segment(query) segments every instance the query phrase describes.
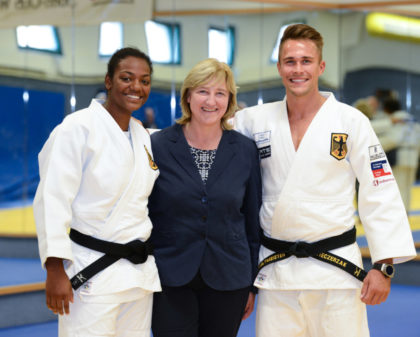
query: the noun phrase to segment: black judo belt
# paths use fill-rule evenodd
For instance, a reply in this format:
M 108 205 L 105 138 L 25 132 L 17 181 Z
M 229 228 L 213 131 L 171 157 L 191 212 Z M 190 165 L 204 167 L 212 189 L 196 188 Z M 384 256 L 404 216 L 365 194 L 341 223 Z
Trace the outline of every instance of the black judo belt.
M 92 277 L 120 259 L 124 258 L 135 264 L 139 264 L 144 263 L 153 252 L 153 248 L 150 241 L 143 242 L 139 240 L 135 240 L 125 244 L 115 243 L 98 239 L 81 233 L 74 229 L 71 229 L 70 234 L 71 240 L 80 245 L 100 252 L 105 253 L 105 255 L 95 261 L 71 278 L 71 283 L 74 290 L 78 289 L 82 285 Z
M 261 244 L 270 250 L 275 252 L 267 257 L 259 263 L 258 269 L 260 270 L 267 265 L 279 261 L 283 260 L 291 256 L 295 256 L 298 258 L 312 257 L 316 259 L 333 265 L 347 272 L 362 282 L 368 273 L 351 262 L 328 251 L 352 244 L 356 241 L 356 229 L 354 226 L 352 229 L 342 234 L 312 243 L 300 242 L 292 242 L 273 239 L 262 235 L 262 239 Z

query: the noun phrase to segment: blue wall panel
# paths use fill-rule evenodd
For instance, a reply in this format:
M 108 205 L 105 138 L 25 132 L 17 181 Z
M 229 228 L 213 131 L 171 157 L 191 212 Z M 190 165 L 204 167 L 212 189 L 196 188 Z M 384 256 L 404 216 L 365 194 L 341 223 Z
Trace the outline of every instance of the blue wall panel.
M 0 113 L 0 206 L 6 203 L 30 200 L 34 195 L 38 181 L 38 171 L 37 156 L 52 129 L 63 119 L 65 98 L 63 94 L 59 93 L 32 90 L 28 91 L 28 100 L 25 104 L 23 99 L 24 89 L 11 87 L 0 86 L 0 99 L 2 103 Z

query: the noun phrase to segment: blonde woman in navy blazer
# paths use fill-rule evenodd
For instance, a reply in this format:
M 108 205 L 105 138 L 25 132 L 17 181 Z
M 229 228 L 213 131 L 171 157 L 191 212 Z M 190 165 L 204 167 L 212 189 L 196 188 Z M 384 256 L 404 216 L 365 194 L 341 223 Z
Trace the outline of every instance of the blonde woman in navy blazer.
M 206 59 L 195 66 L 186 77 L 181 92 L 182 117 L 173 126 L 152 134 L 152 150 L 160 172 L 149 201 L 150 217 L 154 226 L 152 236 L 155 257 L 162 285 L 163 291 L 155 294 L 152 324 L 153 337 L 236 337 L 242 319 L 248 318 L 253 309 L 255 297 L 252 286 L 257 271 L 259 240 L 259 210 L 261 203 L 261 183 L 258 152 L 254 142 L 233 130 L 228 120 L 233 116 L 237 106 L 236 87 L 231 70 L 226 64 L 213 59 Z

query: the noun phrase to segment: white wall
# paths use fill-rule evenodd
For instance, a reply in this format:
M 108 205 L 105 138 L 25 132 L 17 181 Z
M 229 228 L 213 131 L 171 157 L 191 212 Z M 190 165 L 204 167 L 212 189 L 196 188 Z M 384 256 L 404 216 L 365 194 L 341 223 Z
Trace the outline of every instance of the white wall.
M 316 27 L 325 38 L 324 56 L 327 66 L 322 79 L 324 83 L 335 88 L 339 87 L 345 72 L 353 70 L 377 66 L 420 72 L 417 61 L 420 57 L 420 44 L 384 39 L 368 35 L 364 28 L 364 13 L 359 13 L 303 12 L 256 15 L 176 17 L 174 21 L 181 24 L 182 44 L 182 66 L 168 66 L 155 64 L 154 78 L 159 81 L 180 83 L 194 64 L 207 57 L 207 29 L 211 26 L 223 27 L 229 25 L 235 26 L 236 42 L 235 62 L 233 68 L 238 85 L 269 80 L 279 80 L 276 65 L 269 62 L 269 58 L 281 25 L 303 18 L 307 23 Z M 27 73 L 47 79 L 67 82 L 72 80 L 73 76 L 76 81 L 82 83 L 102 79 L 105 73 L 107 60 L 97 57 L 99 32 L 98 25 L 77 27 L 60 27 L 63 55 L 59 56 L 19 50 L 16 45 L 14 29 L 0 29 L 1 48 L 0 59 L 0 75 L 20 69 L 26 69 Z M 143 50 L 148 51 L 143 23 L 125 24 L 125 45 L 136 46 Z M 161 21 L 172 21 L 172 18 L 160 18 Z

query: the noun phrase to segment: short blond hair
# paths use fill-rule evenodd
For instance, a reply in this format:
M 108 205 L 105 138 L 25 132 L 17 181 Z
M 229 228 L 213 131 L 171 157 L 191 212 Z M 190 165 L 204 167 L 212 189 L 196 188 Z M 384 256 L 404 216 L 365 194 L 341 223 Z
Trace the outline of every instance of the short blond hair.
M 221 120 L 221 125 L 222 129 L 228 130 L 232 129 L 232 127 L 228 120 L 233 117 L 235 112 L 237 109 L 237 100 L 236 96 L 237 92 L 237 88 L 234 79 L 233 73 L 228 65 L 213 58 L 209 58 L 200 62 L 193 67 L 185 78 L 181 91 L 181 102 L 182 116 L 176 122 L 182 125 L 186 124 L 191 121 L 192 114 L 188 100 L 191 91 L 198 87 L 207 83 L 214 79 L 217 81 L 225 80 L 227 88 L 229 92 L 229 101 L 227 109 Z

